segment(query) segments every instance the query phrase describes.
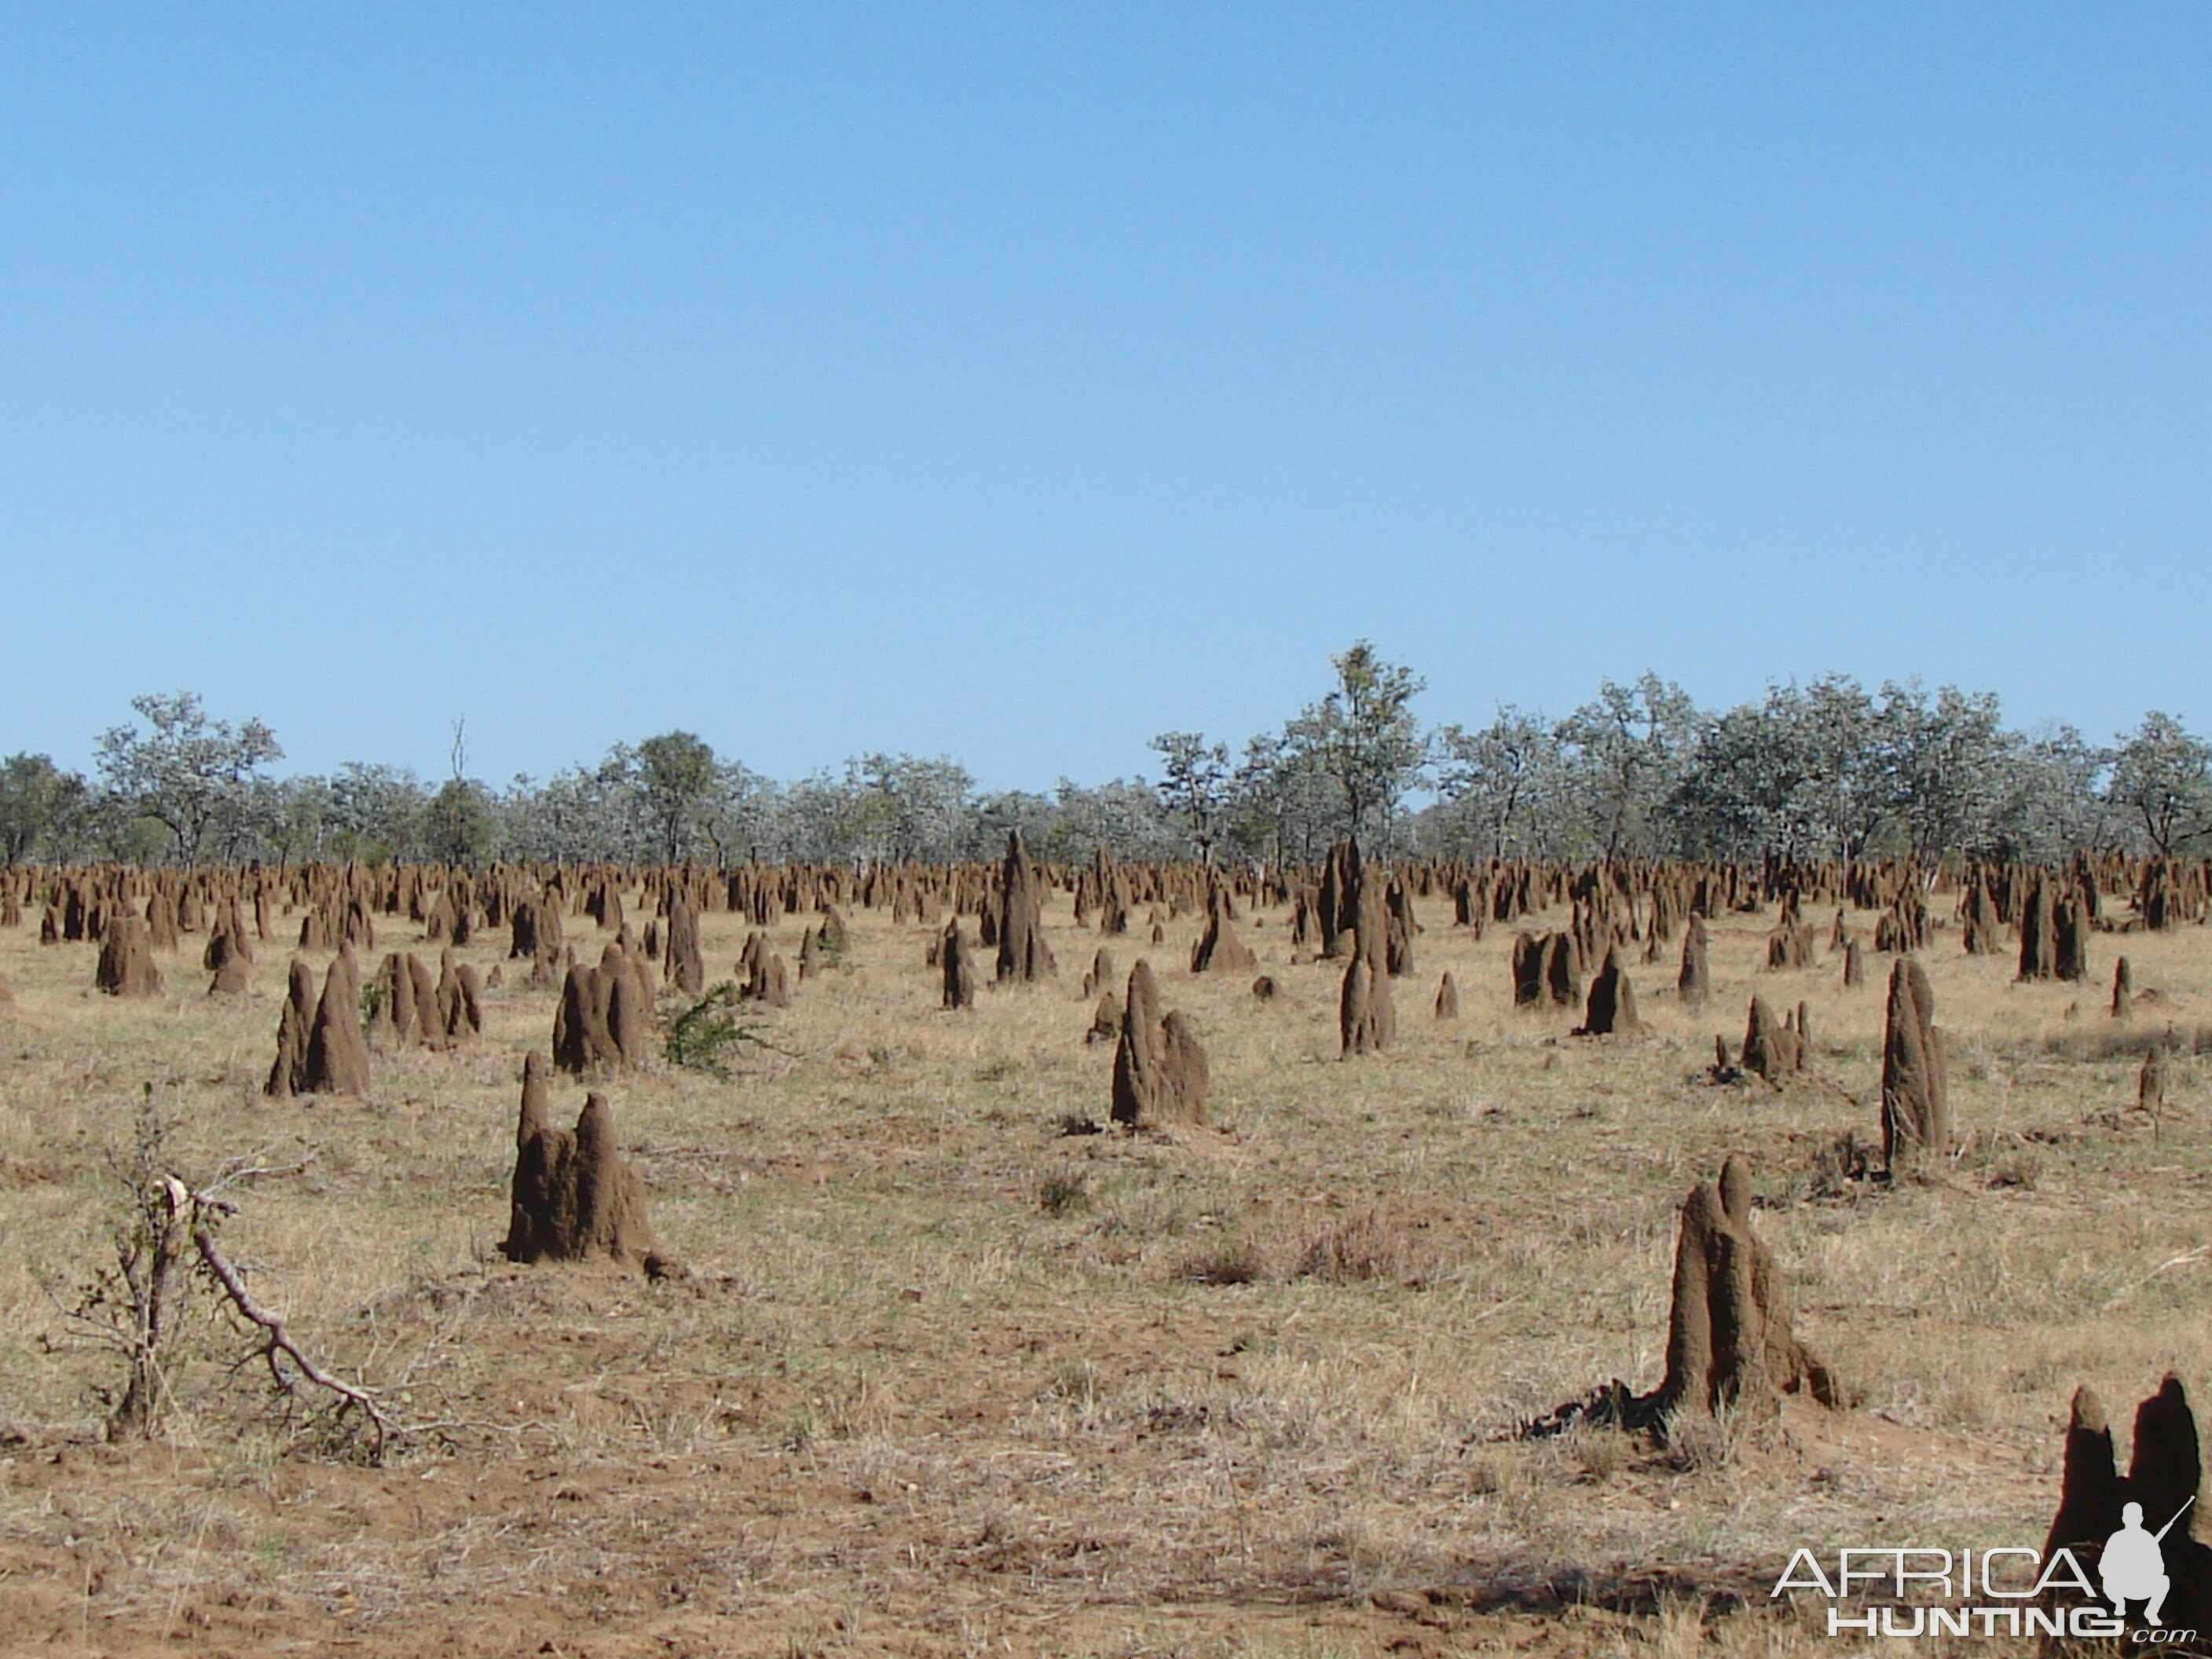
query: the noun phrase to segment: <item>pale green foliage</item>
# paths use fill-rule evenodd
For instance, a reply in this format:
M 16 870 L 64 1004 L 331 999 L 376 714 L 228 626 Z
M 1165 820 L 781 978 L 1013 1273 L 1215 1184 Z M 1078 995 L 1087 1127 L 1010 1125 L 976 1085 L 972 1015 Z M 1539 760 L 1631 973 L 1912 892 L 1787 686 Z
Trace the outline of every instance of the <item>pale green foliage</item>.
M 1229 806 L 1231 777 L 1226 744 L 1207 742 L 1200 733 L 1172 731 L 1153 737 L 1149 746 L 1163 757 L 1163 777 L 1157 787 L 1162 808 L 1182 827 L 1202 862 L 1212 863 L 1214 846 Z
M 2212 832 L 2212 744 L 2189 732 L 2172 715 L 2152 711 L 2136 732 L 2123 742 L 2113 756 L 2109 798 L 2136 822 L 2154 851 L 2168 855 Z
M 1338 685 L 1287 725 L 1285 734 L 1287 748 L 1306 758 L 1339 788 L 1351 830 L 1382 844 L 1405 792 L 1412 786 L 1426 759 L 1425 738 L 1409 704 L 1426 684 L 1409 669 L 1382 659 L 1370 642 L 1363 639 L 1332 659 Z
M 254 830 L 252 787 L 262 765 L 283 757 L 272 729 L 257 719 L 236 726 L 208 718 L 196 693 L 167 695 L 148 694 L 133 699 L 131 706 L 152 728 L 142 732 L 135 725 L 112 727 L 98 739 L 99 769 L 112 796 L 135 815 L 158 822 L 168 832 L 177 860 L 187 863 L 240 856 Z

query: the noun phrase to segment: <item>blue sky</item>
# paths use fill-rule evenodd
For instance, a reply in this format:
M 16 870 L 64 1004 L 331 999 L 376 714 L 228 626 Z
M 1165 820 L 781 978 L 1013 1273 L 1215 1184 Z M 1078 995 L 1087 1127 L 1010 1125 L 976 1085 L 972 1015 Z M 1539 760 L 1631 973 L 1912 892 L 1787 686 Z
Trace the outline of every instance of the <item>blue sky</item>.
M 1598 684 L 1655 668 L 1714 706 L 1830 670 L 1996 690 L 2015 724 L 2069 718 L 2100 738 L 2162 707 L 2203 729 L 2212 507 L 2212 10 L 2185 6 L 1256 4 L 0 8 L 0 744 L 81 763 L 137 691 L 197 689 L 216 714 L 269 720 L 297 770 L 379 758 L 441 775 L 457 715 L 478 775 L 543 774 L 673 726 L 782 777 L 872 749 L 953 754 L 1000 787 L 1145 770 L 1152 733 L 1186 726 L 1240 741 L 1324 690 L 1329 655 L 1360 635 L 1426 675 L 1425 716 L 1480 724 L 1503 701 L 1563 714 Z

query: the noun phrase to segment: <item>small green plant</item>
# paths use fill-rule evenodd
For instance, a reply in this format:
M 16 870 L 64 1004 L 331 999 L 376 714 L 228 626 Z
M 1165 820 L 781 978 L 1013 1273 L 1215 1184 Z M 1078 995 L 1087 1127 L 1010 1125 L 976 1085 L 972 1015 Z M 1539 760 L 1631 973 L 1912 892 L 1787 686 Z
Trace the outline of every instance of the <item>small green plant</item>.
M 720 981 L 672 1018 L 664 1050 L 671 1064 L 729 1081 L 736 1053 L 744 1046 L 765 1043 L 757 1024 L 739 1017 L 738 1011 L 739 991 L 734 981 Z

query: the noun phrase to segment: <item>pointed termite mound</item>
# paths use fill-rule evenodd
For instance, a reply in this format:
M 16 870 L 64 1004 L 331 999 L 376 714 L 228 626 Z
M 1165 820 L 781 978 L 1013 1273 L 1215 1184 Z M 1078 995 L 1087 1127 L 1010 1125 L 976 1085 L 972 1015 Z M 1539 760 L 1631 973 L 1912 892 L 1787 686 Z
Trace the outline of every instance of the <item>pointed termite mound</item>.
M 2093 924 L 2089 907 L 2077 890 L 2061 896 L 2053 906 L 2054 974 L 2058 980 L 2078 983 L 2087 980 L 2087 939 Z
M 2058 952 L 2057 907 L 2051 881 L 2038 878 L 2021 910 L 2018 977 L 2023 981 L 2051 979 L 2057 975 Z
M 114 996 L 149 997 L 160 995 L 163 988 L 162 975 L 154 959 L 150 931 L 145 920 L 136 914 L 126 913 L 114 918 L 105 931 L 95 972 L 95 986 L 100 991 Z
M 1148 963 L 1140 958 L 1131 972 L 1113 1073 L 1111 1107 L 1112 1121 L 1131 1129 L 1204 1122 L 1208 1087 L 1207 1064 L 1202 1049 L 1179 1012 L 1160 1013 L 1157 986 Z
M 1686 930 L 1677 985 L 1678 998 L 1684 1005 L 1693 1007 L 1702 1006 L 1710 993 L 1710 976 L 1708 966 L 1708 932 L 1704 916 L 1692 913 Z
M 2191 1407 L 2181 1381 L 2171 1373 L 2136 1411 L 2128 1474 L 2119 1475 L 2112 1430 L 2100 1400 L 2088 1387 L 2079 1388 L 2074 1395 L 2064 1444 L 2061 1498 L 2041 1555 L 2045 1567 L 2063 1547 L 2101 1589 L 2106 1599 L 2121 1596 L 2129 1627 L 2154 1626 L 2168 1632 L 2212 1628 L 2212 1548 L 2206 1545 L 2201 1449 Z M 2054 1584 L 2053 1601 L 2073 1600 Z
M 556 1011 L 552 1042 L 553 1063 L 564 1072 L 581 1075 L 607 1065 L 614 1050 L 605 1026 L 604 1010 L 598 994 L 597 969 L 573 963 L 567 969 L 560 1003 Z
M 1386 923 L 1384 964 L 1389 977 L 1410 977 L 1414 972 L 1413 939 L 1421 930 L 1413 908 L 1413 897 L 1403 877 L 1393 878 L 1385 894 Z
M 1843 982 L 1846 988 L 1855 988 L 1863 983 L 1864 975 L 1863 949 L 1856 940 L 1851 940 L 1844 949 Z
M 659 1261 L 647 1213 L 647 1193 L 642 1179 L 619 1152 L 611 1109 L 603 1094 L 590 1093 L 574 1131 L 552 1127 L 542 1059 L 534 1054 L 526 1060 L 512 1187 L 510 1230 L 499 1249 L 510 1260 L 520 1263 L 606 1259 L 656 1272 Z
M 1962 908 L 1962 932 L 1964 949 L 1971 955 L 1995 954 L 2002 949 L 2001 921 L 1986 879 L 1978 874 L 1973 880 Z
M 294 956 L 288 969 L 288 994 L 280 1015 L 276 1058 L 263 1092 L 270 1098 L 289 1098 L 304 1091 L 308 1036 L 314 1019 L 315 992 L 312 970 L 303 960 Z
M 1644 1030 L 1637 1012 L 1632 985 L 1622 965 L 1620 946 L 1616 945 L 1608 947 L 1601 969 L 1590 984 L 1583 1024 L 1576 1030 L 1575 1035 L 1634 1036 Z
M 973 959 L 956 915 L 946 926 L 940 945 L 939 963 L 941 974 L 941 1006 L 946 1010 L 973 1009 L 975 990 Z
M 1193 950 L 1190 966 L 1194 975 L 1213 971 L 1250 972 L 1258 965 L 1255 954 L 1238 939 L 1231 922 L 1228 910 L 1218 887 L 1209 905 L 1207 927 Z
M 2112 1018 L 2125 1021 L 2131 1015 L 2134 999 L 2131 965 L 2129 958 L 2123 955 L 2116 962 L 2110 1008 Z
M 1096 951 L 1091 965 L 1085 973 L 1080 989 L 1080 996 L 1086 1000 L 1113 987 L 1118 977 L 1111 953 L 1102 945 Z
M 635 1068 L 646 1065 L 651 1058 L 654 992 L 644 959 L 610 945 L 603 956 L 599 974 L 605 997 L 605 1027 L 617 1060 L 623 1067 Z
M 1348 868 L 1354 919 L 1351 955 L 1340 989 L 1340 1057 L 1378 1053 L 1389 1046 L 1395 1037 L 1395 1004 L 1386 963 L 1389 919 L 1383 896 L 1374 876 L 1359 869 L 1355 848 Z
M 342 947 L 327 970 L 308 1036 L 302 1093 L 367 1096 L 370 1086 L 369 1057 L 362 1024 L 358 970 L 350 945 Z
M 1009 832 L 1007 854 L 1002 866 L 995 978 L 1000 981 L 1029 981 L 1056 973 L 1056 964 L 1043 936 L 1042 916 L 1042 884 L 1018 830 Z
M 481 1034 L 483 1024 L 481 994 L 483 982 L 474 964 L 459 961 L 449 946 L 441 951 L 440 974 L 434 993 L 434 1012 L 441 1042 L 438 1046 L 453 1047 Z
M 368 1034 L 373 1048 L 389 1053 L 420 1041 L 422 1036 L 416 997 L 415 977 L 409 969 L 412 953 L 388 952 L 371 981 L 373 1006 Z
M 705 984 L 705 969 L 698 908 L 679 893 L 672 893 L 668 900 L 665 963 L 670 981 L 684 994 L 696 997 L 702 994 Z
M 1459 997 L 1453 976 L 1448 970 L 1441 978 L 1434 1005 L 1434 1017 L 1439 1021 L 1456 1020 L 1460 1015 Z
M 1889 983 L 1881 1087 L 1881 1116 L 1885 1164 L 1894 1172 L 1929 1156 L 1941 1157 L 1949 1150 L 1952 1131 L 1942 1036 L 1933 1024 L 1934 998 L 1926 973 L 1916 957 L 1907 956 L 1895 963 Z
M 1808 1392 L 1823 1405 L 1835 1406 L 1838 1394 L 1832 1374 L 1795 1336 L 1786 1281 L 1778 1261 L 1752 1229 L 1749 1171 L 1741 1158 L 1730 1157 L 1717 1182 L 1699 1182 L 1683 1203 L 1679 1226 L 1667 1349 L 1667 1374 L 1659 1390 L 1644 1403 L 1662 1438 L 1683 1421 L 1728 1407 L 1755 1421 L 1775 1413 L 1782 1393 Z

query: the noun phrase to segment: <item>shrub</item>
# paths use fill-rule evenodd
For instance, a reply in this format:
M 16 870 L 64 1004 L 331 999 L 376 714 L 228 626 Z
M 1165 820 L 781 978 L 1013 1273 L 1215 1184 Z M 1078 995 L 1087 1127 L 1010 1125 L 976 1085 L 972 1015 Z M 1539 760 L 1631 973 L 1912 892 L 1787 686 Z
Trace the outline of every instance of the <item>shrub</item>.
M 729 1081 L 736 1052 L 745 1045 L 764 1043 L 758 1024 L 738 1017 L 738 988 L 734 981 L 722 981 L 712 986 L 671 1020 L 665 1043 L 665 1055 L 672 1065 Z

